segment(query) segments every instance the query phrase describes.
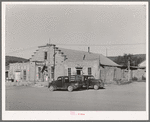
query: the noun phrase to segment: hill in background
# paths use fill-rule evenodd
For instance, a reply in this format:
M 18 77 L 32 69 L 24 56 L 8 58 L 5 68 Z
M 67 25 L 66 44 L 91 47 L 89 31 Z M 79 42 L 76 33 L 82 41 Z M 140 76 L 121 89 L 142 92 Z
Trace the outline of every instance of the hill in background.
M 12 56 L 5 56 L 6 66 L 10 64 L 8 63 L 16 63 L 19 62 L 17 63 L 26 62 L 30 60 L 24 58 Z
M 6 66 L 10 64 L 8 63 L 16 63 L 19 62 L 17 63 L 26 62 L 30 60 L 28 59 L 27 59 L 19 57 L 11 56 L 7 56 L 5 57 L 6 59 Z M 141 58 L 142 58 L 143 61 L 146 60 L 146 54 L 138 54 L 134 55 L 134 57 Z M 108 58 L 115 62 L 118 57 L 119 56 L 114 56 L 110 57 L 106 57 Z M 122 55 L 122 57 L 123 57 L 123 56 Z M 117 62 L 116 61 L 116 63 L 117 63 Z
M 142 61 L 146 60 L 146 54 L 138 54 L 134 55 L 134 57 L 141 58 L 144 60 Z M 115 61 L 116 60 L 118 56 L 111 56 L 107 58 L 112 59 L 110 60 Z M 122 55 L 122 57 L 123 57 L 123 56 Z
M 141 62 L 140 63 L 144 61 L 145 59 L 146 61 L 146 54 L 134 54 L 136 55 L 132 55 L 134 56 L 132 57 L 141 58 Z M 112 56 L 113 57 L 107 57 L 116 63 L 118 64 L 117 59 L 119 56 Z M 120 57 L 124 57 L 122 56 L 120 56 Z

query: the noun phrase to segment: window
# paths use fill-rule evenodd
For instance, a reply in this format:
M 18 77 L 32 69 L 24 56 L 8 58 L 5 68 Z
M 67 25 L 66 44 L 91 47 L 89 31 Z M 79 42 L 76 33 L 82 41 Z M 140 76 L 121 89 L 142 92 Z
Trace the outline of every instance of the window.
M 89 66 L 88 71 L 88 75 L 91 75 L 92 74 L 91 69 Z
M 41 67 L 38 67 L 38 79 L 42 78 L 41 77 Z
M 94 76 L 90 76 L 90 77 L 87 78 L 89 79 L 95 79 Z
M 6 71 L 6 78 L 8 78 L 8 71 Z
M 65 83 L 69 83 L 69 78 L 67 77 L 64 78 Z
M 77 70 L 77 75 L 81 75 L 81 70 Z
M 23 79 L 26 80 L 26 70 L 24 70 L 23 73 Z
M 114 69 L 114 78 L 116 78 L 116 69 Z
M 47 52 L 44 52 L 44 59 L 47 60 Z
M 70 78 L 71 74 L 71 68 L 68 68 L 68 75 Z
M 81 75 L 82 69 L 83 68 L 79 66 L 74 68 L 76 68 L 76 75 Z M 78 63 L 77 65 L 79 65 Z
M 51 77 L 53 80 L 54 76 L 54 67 L 52 65 L 51 70 Z
M 62 78 L 60 77 L 59 76 L 57 80 L 59 81 L 62 81 Z

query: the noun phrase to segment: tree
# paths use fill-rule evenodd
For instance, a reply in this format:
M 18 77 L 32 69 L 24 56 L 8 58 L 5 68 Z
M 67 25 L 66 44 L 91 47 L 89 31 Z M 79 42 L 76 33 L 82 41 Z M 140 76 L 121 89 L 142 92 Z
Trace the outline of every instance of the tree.
M 143 60 L 145 60 L 140 57 L 138 57 L 132 54 L 125 54 L 122 56 L 118 56 L 115 60 L 116 63 L 120 65 L 127 66 L 128 64 L 128 59 L 130 62 L 130 66 L 139 66 L 137 65 L 143 61 Z

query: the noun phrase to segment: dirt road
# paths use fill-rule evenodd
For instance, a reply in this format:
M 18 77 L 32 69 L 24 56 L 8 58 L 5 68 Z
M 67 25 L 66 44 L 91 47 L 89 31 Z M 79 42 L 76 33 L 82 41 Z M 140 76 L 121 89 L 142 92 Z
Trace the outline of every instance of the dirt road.
M 114 85 L 106 86 L 106 88 L 105 89 L 101 89 L 96 91 L 92 89 L 86 90 L 76 91 L 70 92 L 62 90 L 51 92 L 45 87 L 27 87 L 23 86 L 13 87 L 15 86 L 10 87 L 6 87 L 6 110 L 47 110 L 51 111 L 55 110 L 55 111 L 59 110 L 61 111 L 70 110 L 85 111 L 83 110 L 90 111 L 145 111 L 146 109 L 146 83 L 144 82 L 134 82 L 134 83 L 123 85 L 117 86 L 119 85 Z

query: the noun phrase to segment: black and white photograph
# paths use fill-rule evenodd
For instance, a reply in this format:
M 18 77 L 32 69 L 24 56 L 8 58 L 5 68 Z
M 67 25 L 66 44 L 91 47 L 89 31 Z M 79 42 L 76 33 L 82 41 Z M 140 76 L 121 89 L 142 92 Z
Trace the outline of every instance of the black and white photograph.
M 149 89 L 148 76 L 148 49 L 149 45 L 148 36 L 148 2 L 58 2 L 13 2 L 2 2 L 2 83 L 2 120 L 149 120 L 149 110 L 148 93 Z

